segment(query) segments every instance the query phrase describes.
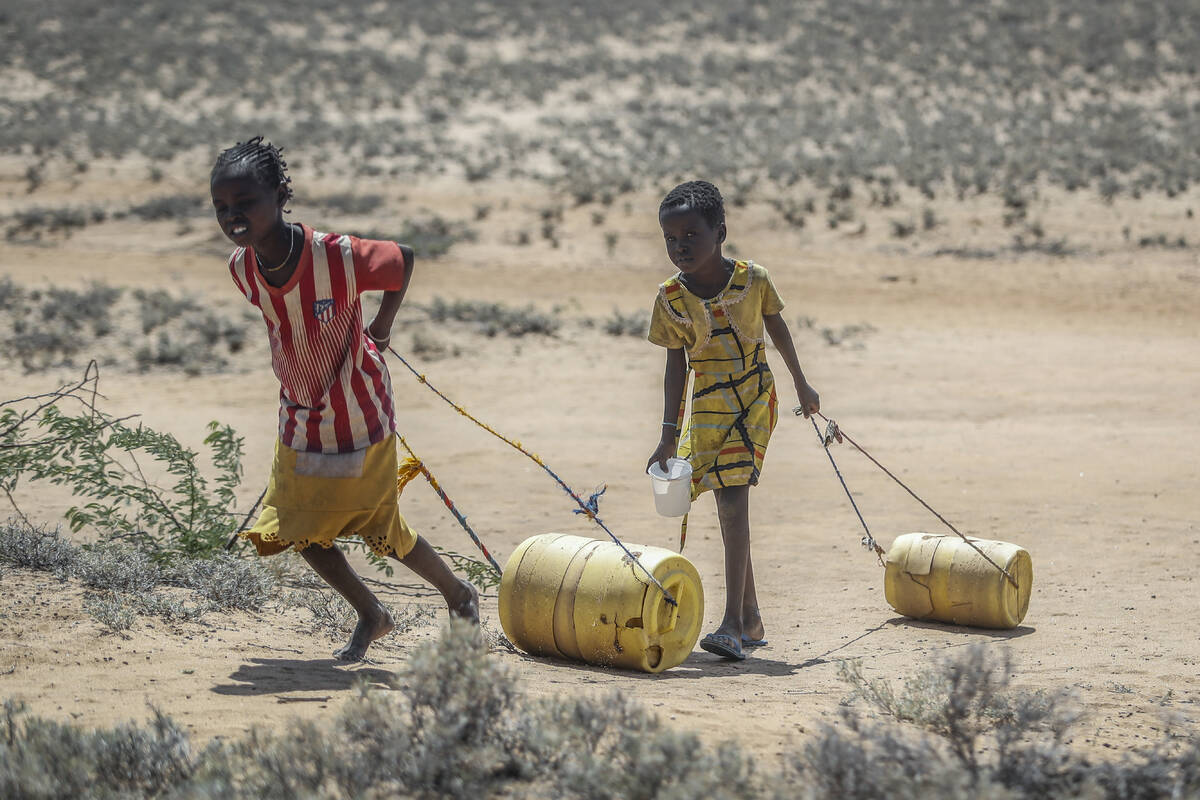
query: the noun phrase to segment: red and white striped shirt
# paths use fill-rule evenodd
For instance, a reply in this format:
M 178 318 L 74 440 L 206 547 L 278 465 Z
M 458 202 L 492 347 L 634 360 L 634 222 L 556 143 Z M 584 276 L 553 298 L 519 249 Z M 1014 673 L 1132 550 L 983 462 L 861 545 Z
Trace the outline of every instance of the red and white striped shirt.
M 331 453 L 357 451 L 387 438 L 395 430 L 394 405 L 390 376 L 381 354 L 365 335 L 360 295 L 363 291 L 403 289 L 405 277 L 404 257 L 397 243 L 361 239 L 347 235 L 324 234 L 303 226 L 304 246 L 298 267 L 283 287 L 270 286 L 259 273 L 254 250 L 239 247 L 229 259 L 233 281 L 252 304 L 261 310 L 268 331 L 274 371 L 280 382 L 279 436 L 283 444 L 300 451 Z

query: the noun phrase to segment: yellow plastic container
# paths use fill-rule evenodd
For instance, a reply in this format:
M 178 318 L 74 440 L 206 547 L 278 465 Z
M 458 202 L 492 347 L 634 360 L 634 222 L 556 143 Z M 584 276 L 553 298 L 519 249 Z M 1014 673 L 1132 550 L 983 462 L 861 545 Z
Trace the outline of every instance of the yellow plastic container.
M 893 543 L 886 557 L 885 592 L 887 601 L 898 613 L 919 619 L 932 619 L 961 625 L 1009 629 L 1020 624 L 1028 609 L 1033 577 L 1031 557 L 1025 549 L 1017 545 L 993 540 L 974 539 L 970 540 L 994 562 L 1008 571 L 1018 585 L 1014 586 L 1000 571 L 958 536 L 922 533 L 910 533 L 898 537 Z
M 635 565 L 615 543 L 550 532 L 526 539 L 511 555 L 505 567 L 499 591 L 499 614 L 504 632 L 513 643 L 529 653 L 656 673 L 682 663 L 694 649 L 703 621 L 703 590 L 698 572 L 687 558 L 664 548 L 636 545 L 626 546 L 678 602 L 673 607 L 642 570 Z

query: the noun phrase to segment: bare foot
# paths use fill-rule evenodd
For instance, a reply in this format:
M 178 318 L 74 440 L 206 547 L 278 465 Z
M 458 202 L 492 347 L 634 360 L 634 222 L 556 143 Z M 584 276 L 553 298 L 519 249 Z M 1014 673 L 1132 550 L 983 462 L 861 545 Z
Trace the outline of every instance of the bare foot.
M 455 602 L 448 603 L 451 616 L 466 620 L 475 625 L 479 625 L 479 612 L 478 593 L 474 585 L 465 580 L 461 580 L 461 593 Z
M 358 623 L 347 645 L 334 653 L 334 658 L 343 661 L 362 661 L 366 652 L 372 642 L 384 636 L 394 628 L 394 620 L 384 606 L 377 605 L 375 612 L 369 615 L 360 615 Z

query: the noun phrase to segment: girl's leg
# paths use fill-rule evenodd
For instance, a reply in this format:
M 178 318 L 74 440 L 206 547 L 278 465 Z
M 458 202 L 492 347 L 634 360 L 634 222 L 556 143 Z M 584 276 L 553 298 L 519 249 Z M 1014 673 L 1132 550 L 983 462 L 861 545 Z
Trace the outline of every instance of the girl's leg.
M 726 600 L 725 612 L 717 633 L 727 635 L 740 642 L 743 631 L 746 594 L 748 590 L 756 608 L 757 600 L 754 594 L 749 553 L 749 539 L 748 485 L 722 488 L 714 490 L 725 552 Z
M 759 610 L 753 573 L 752 560 L 748 549 L 746 563 L 746 570 L 745 587 L 743 592 L 742 617 L 743 635 L 745 639 L 752 641 L 763 640 L 765 632 Z
M 385 635 L 393 629 L 394 621 L 387 610 L 350 566 L 341 550 L 336 547 L 324 548 L 318 545 L 310 545 L 299 552 L 320 577 L 349 602 L 358 614 L 358 623 L 347 645 L 334 653 L 335 658 L 352 661 L 362 660 L 371 642 Z
M 418 535 L 414 546 L 406 556 L 397 559 L 403 564 L 436 588 L 443 596 L 453 616 L 479 624 L 478 592 L 470 582 L 458 578 L 427 541 Z

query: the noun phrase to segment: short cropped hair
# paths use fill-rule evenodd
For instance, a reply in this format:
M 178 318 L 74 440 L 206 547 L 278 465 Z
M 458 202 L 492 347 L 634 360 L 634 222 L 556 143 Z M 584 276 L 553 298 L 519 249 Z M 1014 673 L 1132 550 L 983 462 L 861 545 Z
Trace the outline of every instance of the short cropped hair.
M 669 192 L 660 204 L 659 213 L 682 207 L 698 212 L 711 227 L 715 228 L 726 220 L 723 199 L 716 186 L 706 181 L 690 181 L 678 185 Z

